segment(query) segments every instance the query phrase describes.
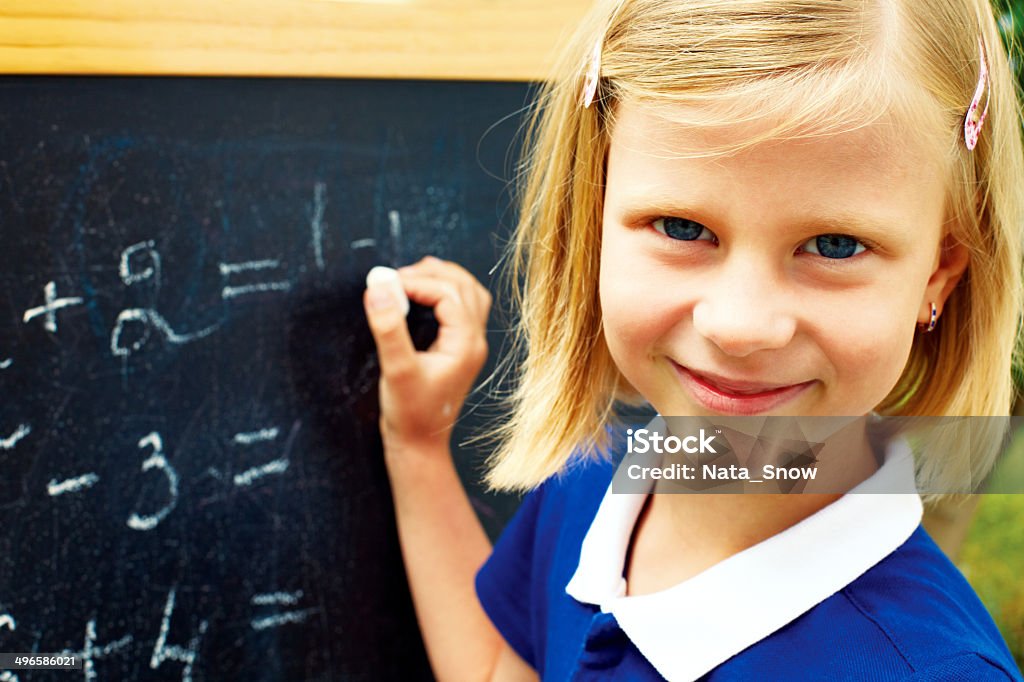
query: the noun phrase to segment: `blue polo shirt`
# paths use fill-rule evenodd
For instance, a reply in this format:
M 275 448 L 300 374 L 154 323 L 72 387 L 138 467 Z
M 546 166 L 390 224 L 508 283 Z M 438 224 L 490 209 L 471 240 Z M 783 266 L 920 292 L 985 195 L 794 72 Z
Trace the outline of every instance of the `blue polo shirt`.
M 870 494 L 882 479 L 914 477 L 910 448 L 891 446 L 879 471 L 848 494 L 785 531 L 727 559 L 680 584 L 652 595 L 626 596 L 623 565 L 631 533 L 647 495 L 610 492 L 615 463 L 596 459 L 576 463 L 566 474 L 548 480 L 525 498 L 476 577 L 476 590 L 485 611 L 512 648 L 546 680 L 1001 680 L 1024 680 L 993 621 L 965 579 L 920 526 L 921 504 L 917 494 Z

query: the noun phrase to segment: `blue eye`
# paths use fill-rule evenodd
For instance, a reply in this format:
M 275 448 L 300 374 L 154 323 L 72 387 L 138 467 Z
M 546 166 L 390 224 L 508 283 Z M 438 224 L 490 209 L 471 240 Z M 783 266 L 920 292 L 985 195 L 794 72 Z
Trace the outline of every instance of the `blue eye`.
M 691 220 L 673 217 L 665 217 L 653 221 L 652 225 L 656 231 L 673 239 L 684 241 L 707 240 L 713 241 L 716 239 L 713 233 L 701 224 Z
M 809 240 L 802 246 L 806 252 L 832 259 L 846 259 L 865 251 L 866 247 L 859 241 L 851 236 L 838 234 L 827 234 L 815 237 Z

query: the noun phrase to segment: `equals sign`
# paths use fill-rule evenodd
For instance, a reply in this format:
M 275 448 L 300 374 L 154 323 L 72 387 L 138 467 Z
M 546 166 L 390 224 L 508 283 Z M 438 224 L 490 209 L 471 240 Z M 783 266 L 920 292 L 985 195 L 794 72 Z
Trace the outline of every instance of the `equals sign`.
M 310 615 L 315 613 L 318 609 L 303 609 L 282 612 L 250 620 L 250 625 L 253 629 L 258 631 L 291 623 L 301 623 Z M 254 595 L 251 599 L 250 603 L 255 606 L 292 606 L 297 605 L 299 600 L 303 595 L 303 591 L 299 590 L 291 593 L 283 592 L 266 593 Z
M 287 280 L 253 282 L 240 285 L 229 285 L 227 280 L 240 276 L 246 277 L 250 273 L 267 274 L 262 272 L 266 270 L 278 270 L 281 266 L 280 261 L 273 259 L 267 259 L 233 263 L 219 263 L 218 267 L 224 281 L 224 285 L 222 289 L 222 299 L 227 300 L 250 294 L 268 292 L 287 292 L 291 287 L 291 282 Z

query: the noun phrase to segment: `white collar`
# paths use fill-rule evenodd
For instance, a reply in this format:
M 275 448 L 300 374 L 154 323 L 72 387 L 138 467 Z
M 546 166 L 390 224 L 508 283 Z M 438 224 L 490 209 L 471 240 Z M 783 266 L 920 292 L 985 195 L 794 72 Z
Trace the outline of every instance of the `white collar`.
M 848 585 L 906 541 L 920 524 L 923 508 L 917 493 L 847 494 L 788 529 L 726 559 L 681 583 L 657 593 L 627 597 L 622 573 L 630 536 L 648 494 L 613 494 L 610 484 L 581 547 L 580 562 L 565 591 L 579 602 L 598 605 L 603 612 L 612 613 L 627 636 L 661 675 L 673 682 L 697 678 L 777 630 Z M 905 440 L 896 440 L 888 445 L 883 466 L 850 492 L 869 493 L 885 490 L 915 490 L 913 455 Z

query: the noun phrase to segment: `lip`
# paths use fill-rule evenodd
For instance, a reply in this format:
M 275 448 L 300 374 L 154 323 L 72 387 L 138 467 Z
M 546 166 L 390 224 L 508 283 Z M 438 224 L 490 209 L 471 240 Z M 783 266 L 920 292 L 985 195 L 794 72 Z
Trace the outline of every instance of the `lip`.
M 684 386 L 695 400 L 708 410 L 728 414 L 749 416 L 769 411 L 791 401 L 815 384 L 814 380 L 796 384 L 784 384 L 744 381 L 692 370 L 672 362 Z

